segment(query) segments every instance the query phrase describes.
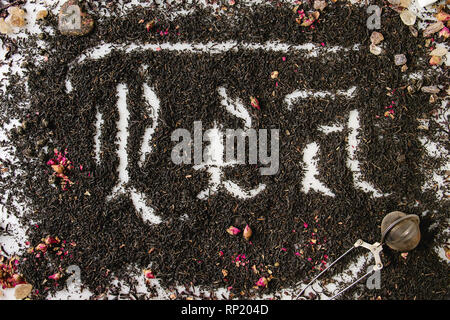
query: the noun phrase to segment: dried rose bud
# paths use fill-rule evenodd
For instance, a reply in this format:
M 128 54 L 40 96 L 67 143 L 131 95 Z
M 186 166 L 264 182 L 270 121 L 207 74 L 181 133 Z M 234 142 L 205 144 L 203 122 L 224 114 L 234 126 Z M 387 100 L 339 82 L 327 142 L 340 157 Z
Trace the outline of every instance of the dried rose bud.
M 35 249 L 37 250 L 45 253 L 47 250 L 47 245 L 43 244 L 45 243 L 41 243 L 37 245 Z
M 154 279 L 155 277 L 151 269 L 147 269 L 145 270 L 144 271 L 144 275 L 146 279 Z
M 56 281 L 57 281 L 61 278 L 61 274 L 60 273 L 56 273 L 52 275 L 47 278 L 52 279 Z
M 306 27 L 310 26 L 311 25 L 312 25 L 315 20 L 313 16 L 311 15 L 309 15 L 308 19 L 306 19 L 299 25 Z
M 146 28 L 148 32 L 155 26 L 155 20 L 153 20 L 151 21 L 146 24 Z
M 250 100 L 252 107 L 253 107 L 259 110 L 260 108 L 259 102 L 255 97 L 251 96 L 250 99 Z
M 60 240 L 56 237 L 57 238 L 53 238 L 49 236 L 47 236 L 44 241 L 47 245 L 56 244 L 60 242 Z
M 51 166 L 54 171 L 59 174 L 62 174 L 64 170 L 64 167 L 60 164 L 56 164 L 58 165 L 53 165 Z
M 447 259 L 450 260 L 450 247 L 444 247 L 445 253 Z
M 445 38 L 446 39 L 450 36 L 450 32 L 449 28 L 445 27 L 444 28 L 443 27 L 439 33 L 440 38 L 441 36 Z
M 257 286 L 260 287 L 267 287 L 268 283 L 268 281 L 265 277 L 261 277 L 256 283 Z
M 252 271 L 256 274 L 260 273 L 259 272 L 256 267 L 256 265 L 253 265 L 251 269 L 252 269 Z
M 247 224 L 245 228 L 244 227 L 243 235 L 246 240 L 249 240 L 252 235 L 252 231 L 251 229 Z
M 231 235 L 236 235 L 240 233 L 241 231 L 241 230 L 235 227 L 231 226 L 225 231 Z
M 429 62 L 431 66 L 432 65 L 436 65 L 440 64 L 441 60 L 441 57 L 437 56 L 432 56 Z

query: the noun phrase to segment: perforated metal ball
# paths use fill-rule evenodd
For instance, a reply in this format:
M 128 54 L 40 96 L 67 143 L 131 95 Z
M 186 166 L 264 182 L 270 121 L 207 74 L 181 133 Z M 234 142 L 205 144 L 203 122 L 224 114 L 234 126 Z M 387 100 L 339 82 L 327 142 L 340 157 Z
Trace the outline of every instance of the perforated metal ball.
M 412 250 L 419 244 L 421 236 L 419 225 L 420 220 L 417 215 L 408 215 L 399 211 L 395 211 L 386 215 L 382 221 L 381 226 L 382 240 L 392 249 L 397 251 L 404 252 Z

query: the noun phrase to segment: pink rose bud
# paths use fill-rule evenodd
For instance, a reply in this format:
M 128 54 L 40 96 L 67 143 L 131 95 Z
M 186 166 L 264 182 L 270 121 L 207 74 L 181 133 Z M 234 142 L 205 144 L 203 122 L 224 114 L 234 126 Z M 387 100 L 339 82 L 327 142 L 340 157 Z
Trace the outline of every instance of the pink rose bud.
M 236 235 L 240 233 L 241 231 L 241 230 L 235 227 L 231 226 L 226 230 L 230 235 Z
M 41 243 L 37 245 L 36 250 L 43 251 L 41 252 L 46 252 L 47 250 L 47 245 L 43 244 L 45 243 Z
M 251 96 L 250 98 L 251 106 L 259 110 L 260 110 L 260 107 L 259 102 L 255 97 Z
M 144 270 L 144 275 L 146 279 L 154 279 L 155 277 L 151 270 L 152 269 L 146 269 L 148 270 Z
M 440 38 L 441 37 L 444 37 L 446 39 L 449 37 L 450 33 L 450 32 L 449 28 L 445 27 L 441 29 L 439 33 Z
M 252 235 L 252 231 L 251 229 L 247 224 L 245 228 L 244 227 L 243 235 L 246 240 L 249 240 Z
M 256 283 L 257 286 L 262 287 L 267 287 L 268 283 L 267 279 L 265 277 L 261 277 Z
M 60 242 L 58 238 L 54 238 L 49 236 L 47 236 L 45 240 L 45 242 L 47 245 L 56 244 Z
M 52 279 L 56 281 L 57 281 L 61 278 L 61 274 L 60 273 L 56 273 L 52 275 L 47 278 Z

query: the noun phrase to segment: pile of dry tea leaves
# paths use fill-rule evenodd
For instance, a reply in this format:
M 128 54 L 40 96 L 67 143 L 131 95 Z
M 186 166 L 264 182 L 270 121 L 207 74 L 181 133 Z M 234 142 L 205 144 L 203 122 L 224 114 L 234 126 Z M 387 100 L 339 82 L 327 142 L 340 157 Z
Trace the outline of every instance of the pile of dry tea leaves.
M 58 31 L 58 17 L 50 12 L 42 22 L 46 30 L 23 41 L 11 41 L 2 35 L 3 44 L 24 52 L 26 76 L 9 75 L 7 89 L 1 94 L 2 124 L 15 117 L 23 123 L 8 134 L 17 160 L 2 164 L 10 173 L 0 184 L 3 203 L 11 214 L 15 213 L 14 199 L 26 202 L 28 211 L 20 220 L 28 228 L 28 239 L 17 266 L 26 282 L 33 285 L 32 298 L 40 299 L 65 287 L 70 265 L 79 266 L 83 283 L 96 297 L 117 293 L 110 283 L 116 278 L 134 286 L 130 266 L 136 267 L 148 280 L 148 292 L 156 294 L 151 278 L 157 278 L 164 288 L 186 287 L 173 293 L 176 298 L 192 297 L 194 285 L 211 291 L 225 287 L 232 297 L 247 298 L 279 293 L 288 288 L 299 288 L 360 238 L 372 243 L 379 240 L 381 219 L 395 209 L 421 216 L 422 242 L 406 256 L 386 248 L 383 252 L 382 288 L 368 291 L 363 283 L 345 294 L 343 298 L 382 299 L 448 299 L 448 266 L 433 249 L 446 243 L 442 233 L 448 226 L 448 200 L 438 200 L 435 189 L 424 187 L 431 173 L 444 165 L 446 156 L 430 157 L 421 141 L 425 138 L 448 147 L 448 130 L 436 121 L 447 88 L 441 87 L 449 79 L 446 65 L 429 67 L 430 44 L 421 34 L 415 37 L 388 2 L 375 2 L 381 9 L 382 54 L 374 54 L 370 51 L 372 30 L 367 29 L 367 7 L 333 0 L 324 8 L 314 9 L 312 3 L 270 2 L 264 5 L 246 6 L 229 1 L 215 9 L 182 3 L 184 14 L 171 15 L 178 7 L 161 9 L 156 5 L 122 12 L 119 1 L 83 1 L 83 9 L 96 18 L 105 10 L 111 14 L 96 21 L 92 32 L 84 36 L 62 36 Z M 209 187 L 211 173 L 189 164 L 174 164 L 170 158 L 175 144 L 170 137 L 176 128 L 192 131 L 195 121 L 202 121 L 203 131 L 215 127 L 242 129 L 246 123 L 223 109 L 218 89 L 224 87 L 230 100 L 242 102 L 255 129 L 279 129 L 279 169 L 276 175 L 260 175 L 260 165 L 224 166 L 222 178 L 249 190 L 263 183 L 267 187 L 257 195 L 244 200 L 228 192 L 222 185 L 204 200 L 197 196 Z M 312 189 L 306 193 L 302 184 L 305 174 L 305 148 L 317 145 L 317 178 L 334 196 Z M 349 152 L 360 162 L 361 177 L 382 193 L 379 198 L 357 186 L 354 172 L 348 165 Z M 146 222 L 132 197 L 141 193 L 161 223 Z M 159 100 L 159 116 L 151 117 L 145 96 L 149 87 Z M 118 173 L 121 165 L 119 136 L 126 141 L 126 181 Z M 154 127 L 148 156 L 140 161 L 144 134 L 149 127 Z M 126 101 L 128 130 L 118 127 L 120 99 Z M 356 256 L 344 260 L 327 278 L 346 269 Z M 396 54 L 405 54 L 408 70 L 395 64 Z M 267 43 L 285 43 L 284 50 L 269 49 Z M 356 115 L 361 128 L 357 129 L 347 124 Z M 348 145 L 351 135 L 358 136 L 358 147 Z M 285 97 L 299 91 L 299 98 L 288 103 Z M 320 129 L 324 126 L 340 127 L 329 134 Z M 122 181 L 128 182 L 121 193 L 114 191 Z M 209 45 L 210 50 L 197 49 L 200 44 Z M 220 49 L 224 43 L 231 43 L 231 49 Z M 129 296 L 143 298 L 131 289 Z M 173 50 L 173 43 L 186 45 Z M 108 53 L 98 55 L 101 46 Z M 99 113 L 103 119 L 97 127 Z

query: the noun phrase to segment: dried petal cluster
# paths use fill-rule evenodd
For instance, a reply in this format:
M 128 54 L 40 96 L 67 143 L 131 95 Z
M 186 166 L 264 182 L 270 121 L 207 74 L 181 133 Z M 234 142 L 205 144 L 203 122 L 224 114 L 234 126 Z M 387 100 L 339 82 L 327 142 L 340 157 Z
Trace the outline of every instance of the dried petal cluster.
M 17 285 L 26 283 L 22 277 L 18 272 L 19 259 L 16 257 L 8 258 L 1 255 L 0 258 L 0 284 L 3 289 L 16 287 Z
M 74 183 L 67 177 L 66 173 L 74 168 L 72 163 L 67 157 L 67 150 L 63 153 L 59 152 L 55 147 L 54 152 L 54 158 L 49 160 L 47 163 L 52 168 L 54 172 L 53 174 L 57 177 L 62 179 L 61 186 L 63 190 L 67 190 L 67 185 L 71 185 Z

